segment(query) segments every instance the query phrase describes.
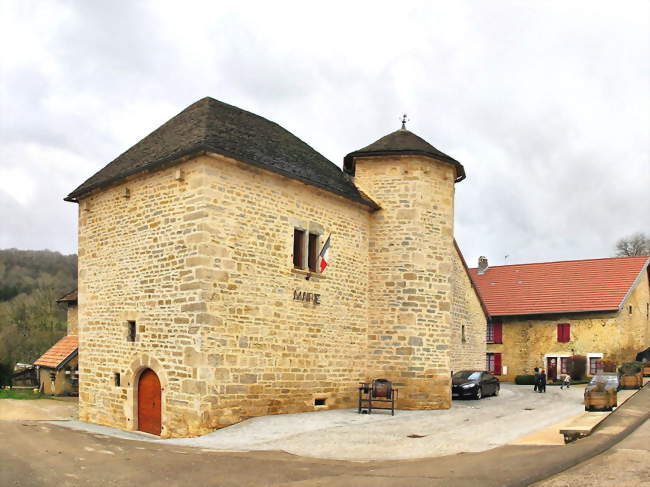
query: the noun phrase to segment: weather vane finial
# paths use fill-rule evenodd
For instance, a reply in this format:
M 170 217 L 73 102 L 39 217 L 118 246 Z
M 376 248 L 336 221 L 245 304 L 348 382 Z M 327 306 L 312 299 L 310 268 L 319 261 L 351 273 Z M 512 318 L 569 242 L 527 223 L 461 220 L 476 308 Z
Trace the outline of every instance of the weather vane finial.
M 408 118 L 406 113 L 404 113 L 401 118 L 402 126 L 402 130 L 405 130 L 406 128 L 406 122 L 411 120 Z

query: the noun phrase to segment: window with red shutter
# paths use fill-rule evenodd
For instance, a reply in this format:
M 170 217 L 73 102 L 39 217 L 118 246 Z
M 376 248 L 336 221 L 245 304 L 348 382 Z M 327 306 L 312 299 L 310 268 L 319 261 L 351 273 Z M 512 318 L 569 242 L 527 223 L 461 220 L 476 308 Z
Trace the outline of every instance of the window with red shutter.
M 502 375 L 502 353 L 487 353 L 486 356 L 486 370 L 490 373 L 494 375 Z
M 557 326 L 557 341 L 560 342 L 569 342 L 570 340 L 570 324 L 568 323 L 558 323 Z
M 500 320 L 496 320 L 493 325 L 493 343 L 496 343 L 501 344 L 502 342 L 502 321 Z
M 502 373 L 502 354 L 500 353 L 495 353 L 494 356 L 494 369 L 492 373 L 495 375 L 501 375 Z

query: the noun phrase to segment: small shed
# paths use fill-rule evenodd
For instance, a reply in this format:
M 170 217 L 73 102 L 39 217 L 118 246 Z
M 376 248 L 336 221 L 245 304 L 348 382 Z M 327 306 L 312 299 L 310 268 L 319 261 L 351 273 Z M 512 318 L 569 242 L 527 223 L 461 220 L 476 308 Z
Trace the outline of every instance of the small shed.
M 39 358 L 34 363 L 38 370 L 39 390 L 45 394 L 60 395 L 78 395 L 78 337 L 74 335 L 69 335 L 62 338 Z

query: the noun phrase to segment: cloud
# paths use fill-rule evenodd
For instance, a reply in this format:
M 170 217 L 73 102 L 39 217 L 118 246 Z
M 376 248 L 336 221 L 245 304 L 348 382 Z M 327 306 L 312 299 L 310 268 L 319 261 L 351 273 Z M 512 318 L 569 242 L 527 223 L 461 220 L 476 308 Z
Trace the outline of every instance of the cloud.
M 479 255 L 487 255 L 493 264 L 534 261 L 610 256 L 617 237 L 648 229 L 650 173 L 648 149 L 650 102 L 647 81 L 650 69 L 647 34 L 650 15 L 648 2 L 626 2 L 624 6 L 603 2 L 413 2 L 397 7 L 391 2 L 356 3 L 332 2 L 323 7 L 303 2 L 224 5 L 213 2 L 131 2 L 69 1 L 52 5 L 46 2 L 0 2 L 0 216 L 0 246 L 76 251 L 76 206 L 60 200 L 93 173 L 192 102 L 207 94 L 274 120 L 340 165 L 344 155 L 398 128 L 400 113 L 409 112 L 409 128 L 465 165 L 469 178 L 456 186 L 456 236 L 471 266 Z

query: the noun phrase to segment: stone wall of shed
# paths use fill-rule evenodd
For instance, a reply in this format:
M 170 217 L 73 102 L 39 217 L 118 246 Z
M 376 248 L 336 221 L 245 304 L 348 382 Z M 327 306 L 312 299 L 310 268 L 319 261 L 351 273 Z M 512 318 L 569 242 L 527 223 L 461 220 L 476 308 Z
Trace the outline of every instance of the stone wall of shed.
M 70 372 L 78 366 L 78 356 L 73 358 L 63 367 L 59 370 L 43 366 L 39 367 L 39 390 L 48 395 L 70 395 L 75 393 L 76 389 L 72 381 L 72 373 L 66 374 L 67 371 Z M 55 380 L 52 384 L 51 373 L 55 373 Z
M 575 354 L 603 353 L 605 359 L 611 359 L 619 364 L 635 359 L 636 354 L 650 346 L 650 320 L 648 313 L 650 302 L 650 290 L 647 272 L 644 272 L 630 295 L 623 304 L 621 311 L 605 313 L 576 313 L 570 314 L 521 317 L 507 317 L 503 319 L 503 344 L 487 344 L 488 352 L 502 353 L 502 364 L 508 367 L 508 373 L 502 377 L 506 380 L 513 380 L 516 375 L 533 373 L 534 367 L 547 368 L 544 358 L 546 354 L 569 356 Z M 570 323 L 570 342 L 557 342 L 557 323 Z
M 368 210 L 329 193 L 220 156 L 203 156 L 169 169 L 141 175 L 81 200 L 79 211 L 80 420 L 137 430 L 136 383 L 140 369 L 154 365 L 163 382 L 163 437 L 198 435 L 252 416 L 353 406 L 358 382 L 367 375 Z M 292 266 L 292 238 L 295 225 L 332 236 L 331 262 L 323 277 L 296 270 Z M 320 294 L 320 304 L 293 300 L 295 291 Z M 135 342 L 127 341 L 127 321 L 137 321 L 138 334 Z M 115 385 L 114 373 L 123 374 L 120 388 Z M 315 406 L 315 399 L 325 399 L 325 406 Z
M 371 214 L 369 256 L 369 357 L 368 378 L 384 377 L 395 382 L 400 389 L 399 407 L 407 409 L 432 409 L 451 407 L 450 385 L 451 309 L 452 293 L 450 277 L 453 267 L 454 178 L 455 170 L 453 166 L 420 156 L 386 156 L 356 159 L 355 183 L 381 206 L 381 210 Z
M 451 349 L 451 371 L 457 371 L 465 369 L 473 369 L 484 370 L 486 363 L 486 325 L 487 319 L 484 313 L 479 299 L 456 248 L 452 249 L 453 269 L 451 277 L 452 297 L 451 315 L 452 319 Z
M 78 306 L 76 302 L 73 304 L 67 304 L 67 335 L 77 335 L 78 331 Z

